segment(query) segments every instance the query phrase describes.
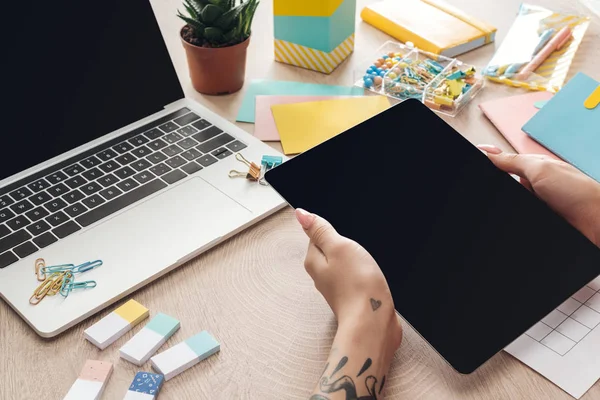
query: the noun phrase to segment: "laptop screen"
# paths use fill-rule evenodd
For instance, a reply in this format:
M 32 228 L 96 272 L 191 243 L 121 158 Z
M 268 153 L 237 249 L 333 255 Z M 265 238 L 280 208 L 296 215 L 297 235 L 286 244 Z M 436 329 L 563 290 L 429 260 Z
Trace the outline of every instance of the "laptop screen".
M 136 121 L 160 110 L 166 105 L 184 97 L 181 87 L 150 4 L 148 0 L 104 0 L 93 4 L 74 0 L 36 2 L 32 8 L 19 2 L 8 2 L 3 14 L 22 21 L 4 42 L 3 73 L 2 154 L 0 158 L 0 180 L 47 160 Z M 164 34 L 178 36 L 178 31 L 174 30 Z

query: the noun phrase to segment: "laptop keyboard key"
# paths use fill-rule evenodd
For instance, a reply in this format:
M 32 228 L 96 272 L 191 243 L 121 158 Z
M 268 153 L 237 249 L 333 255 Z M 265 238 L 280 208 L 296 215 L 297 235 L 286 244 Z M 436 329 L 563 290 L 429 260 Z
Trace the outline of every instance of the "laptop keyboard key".
M 25 213 L 25 216 L 31 220 L 33 222 L 35 222 L 40 219 L 49 215 L 49 213 L 45 208 L 41 207 L 38 207 L 34 209 L 29 211 L 30 212 Z
M 213 125 L 206 120 L 202 119 L 200 119 L 200 120 L 193 123 L 191 125 L 197 129 L 201 131 Z
M 168 158 L 166 155 L 161 152 L 155 152 L 145 158 L 154 164 L 156 164 L 165 160 Z
M 170 167 L 175 169 L 187 163 L 187 161 L 183 158 L 180 156 L 176 156 L 166 161 L 165 163 L 170 166 Z
M 119 154 L 123 154 L 133 149 L 133 147 L 130 143 L 126 142 L 123 142 L 119 144 L 112 147 L 112 149 L 119 153 Z
M 78 203 L 76 203 L 72 205 L 65 208 L 64 210 L 67 214 L 73 218 L 74 218 L 80 215 L 86 211 L 87 211 L 86 207 L 82 205 L 84 204 Z
M 60 211 L 44 219 L 54 227 L 58 226 L 69 220 L 69 218 L 64 212 Z
M 248 146 L 238 140 L 236 140 L 233 142 L 228 144 L 226 147 L 233 152 L 238 152 L 247 147 Z
M 74 164 L 62 170 L 69 176 L 72 177 L 81 173 L 84 169 L 81 165 L 77 164 Z
M 121 166 L 114 160 L 110 160 L 99 166 L 100 169 L 107 173 L 117 169 Z
M 70 189 L 63 184 L 64 183 L 60 183 L 54 186 L 53 186 L 46 191 L 52 195 L 52 196 L 57 197 L 62 195 L 68 192 Z
M 158 127 L 163 131 L 167 133 L 171 132 L 179 128 L 180 126 L 175 123 L 174 123 L 171 121 L 170 121 L 163 124 Z
M 192 161 L 185 165 L 181 167 L 181 169 L 190 175 L 203 169 L 198 163 Z
M 36 205 L 39 205 L 44 203 L 52 199 L 52 196 L 45 192 L 41 192 L 40 193 L 33 195 L 28 199 Z
M 7 196 L 1 196 L 0 199 L 0 209 L 9 206 L 9 205 L 14 203 L 14 200 Z
M 40 248 L 44 248 L 57 241 L 58 240 L 52 233 L 48 232 L 47 232 L 33 239 L 34 244 L 36 245 Z
M 146 137 L 142 135 L 138 135 L 138 136 L 128 140 L 128 142 L 135 146 L 140 146 L 149 141 Z
M 159 191 L 167 186 L 164 182 L 159 179 L 156 179 L 119 197 L 113 201 L 104 204 L 78 217 L 76 221 L 83 226 L 88 226 L 142 199 Z
M 30 202 L 26 200 L 19 201 L 21 202 L 16 203 L 10 207 L 16 214 L 20 214 L 28 211 L 32 209 L 34 207 L 33 206 Z
M 175 144 L 173 144 L 167 147 L 162 150 L 167 156 L 171 157 L 180 153 L 183 151 L 180 147 Z
M 218 161 L 216 158 L 209 154 L 207 154 L 197 159 L 196 161 L 204 167 L 207 167 L 217 162 Z
M 151 180 L 156 176 L 149 171 L 144 171 L 132 177 L 141 184 L 143 184 Z
M 163 180 L 169 184 L 172 184 L 186 177 L 187 175 L 182 171 L 178 169 L 176 169 L 166 174 L 161 177 Z
M 27 186 L 29 189 L 35 193 L 40 191 L 49 187 L 50 185 L 47 181 L 43 179 L 40 179 L 32 183 Z
M 103 176 L 105 174 L 97 168 L 95 167 L 94 167 L 82 173 L 82 176 L 89 181 L 92 181 L 97 179 Z
M 179 146 L 185 150 L 189 149 L 197 145 L 198 144 L 194 139 L 190 138 L 185 138 L 177 143 Z
M 175 132 L 173 132 L 167 135 L 163 138 L 167 143 L 172 144 L 173 144 L 177 142 L 183 138 L 182 136 Z
M 67 206 L 66 202 L 59 198 L 58 198 L 44 204 L 44 207 L 49 210 L 48 211 L 52 213 L 57 211 Z
M 50 229 L 50 225 L 44 221 L 39 221 L 30 225 L 26 228 L 32 235 L 37 236 L 41 234 Z
M 105 200 L 97 194 L 94 194 L 94 195 L 87 198 L 83 200 L 82 201 L 83 204 L 90 209 L 100 205 L 105 202 Z
M 74 191 L 70 192 L 62 197 L 62 198 L 70 204 L 72 204 L 83 199 L 85 197 L 81 192 L 77 190 L 72 190 Z
M 81 229 L 75 222 L 71 221 L 68 222 L 52 230 L 52 233 L 55 235 L 60 239 L 62 239 L 72 234 Z
M 34 194 L 27 188 L 23 187 L 23 188 L 18 189 L 10 193 L 10 196 L 16 201 L 18 201 L 30 196 L 32 194 Z
M 111 160 L 117 156 L 117 154 L 114 150 L 110 149 L 107 149 L 98 153 L 97 152 L 97 156 L 100 160 L 105 161 Z
M 199 119 L 200 117 L 191 111 L 190 113 L 180 117 L 174 119 L 174 122 L 181 126 L 187 125 Z
M 147 146 L 156 151 L 157 151 L 167 146 L 167 143 L 160 139 L 156 139 L 149 143 L 148 144 Z
M 198 132 L 199 131 L 195 128 L 191 126 L 187 126 L 182 128 L 177 131 L 179 133 L 183 136 L 186 137 Z
M 0 253 L 7 251 L 27 240 L 31 239 L 33 237 L 24 229 L 19 230 L 10 235 L 0 239 Z
M 158 176 L 162 175 L 170 171 L 172 169 L 163 163 L 160 163 L 150 168 L 150 172 Z
M 47 180 L 52 184 L 56 184 L 65 180 L 66 178 L 67 180 L 67 175 L 60 171 L 58 171 L 46 177 L 46 181 Z
M 96 181 L 99 183 L 104 187 L 108 187 L 118 182 L 120 180 L 112 174 L 107 174 Z M 116 170 L 115 173 L 119 171 L 121 170 Z M 127 168 L 129 167 L 124 167 Z
M 223 159 L 233 154 L 230 150 L 223 148 L 221 148 L 212 153 L 213 155 L 219 159 Z
M 24 258 L 36 252 L 38 249 L 33 243 L 28 241 L 13 249 L 14 253 L 16 253 L 19 257 Z
M 126 165 L 136 160 L 138 158 L 134 156 L 134 155 L 130 153 L 126 153 L 114 159 L 121 165 Z
M 107 200 L 110 200 L 116 197 L 122 193 L 122 191 L 114 186 L 113 186 L 101 191 L 100 194 L 103 197 Z
M 95 182 L 88 182 L 87 184 L 83 185 L 80 189 L 85 195 L 89 196 L 101 190 L 102 190 L 103 187 L 99 184 Z
M 226 133 L 224 133 L 219 136 L 198 146 L 197 149 L 203 152 L 203 153 L 207 153 L 212 151 L 234 140 L 235 140 L 232 136 Z
M 8 266 L 12 264 L 17 261 L 18 261 L 18 257 L 17 257 L 11 252 L 6 252 L 8 253 L 0 254 L 0 269 Z
M 135 174 L 135 171 L 130 167 L 126 166 L 118 170 L 114 173 L 117 177 L 121 179 L 125 179 Z M 111 184 L 116 183 L 116 180 L 115 182 L 111 182 Z M 108 186 L 110 185 L 106 185 L 104 186 Z
M 21 215 L 8 221 L 6 224 L 14 231 L 16 231 L 29 225 L 30 221 L 24 216 Z
M 139 158 L 142 158 L 152 153 L 152 150 L 145 146 L 141 146 L 133 150 L 132 153 Z
M 140 172 L 148 168 L 153 165 L 150 162 L 145 159 L 140 159 L 130 165 L 137 171 Z
M 3 224 L 4 225 L 0 225 L 0 238 L 1 238 L 9 234 L 11 231 L 7 226 Z
M 189 161 L 191 161 L 199 157 L 202 153 L 196 149 L 192 148 L 187 151 L 184 152 L 180 155 Z
M 135 188 L 140 185 L 137 182 L 131 178 L 129 178 L 117 184 L 117 187 L 121 189 L 122 191 L 127 192 Z
M 80 162 L 85 168 L 89 168 L 88 169 L 98 165 L 102 163 L 101 162 L 98 158 L 94 156 L 91 156 L 87 158 Z
M 82 177 L 84 176 L 76 176 L 65 181 L 65 184 L 71 188 L 72 189 L 74 189 L 82 185 L 87 182 L 85 178 Z
M 201 143 L 215 137 L 223 132 L 222 130 L 216 127 L 213 126 L 209 128 L 199 132 L 193 135 L 192 137 L 196 140 Z
M 144 133 L 144 134 L 149 140 L 153 140 L 165 134 L 158 128 L 154 128 L 150 130 Z
M 0 210 L 0 223 L 6 222 L 7 221 L 15 216 L 15 213 L 8 209 L 2 209 L 4 210 Z

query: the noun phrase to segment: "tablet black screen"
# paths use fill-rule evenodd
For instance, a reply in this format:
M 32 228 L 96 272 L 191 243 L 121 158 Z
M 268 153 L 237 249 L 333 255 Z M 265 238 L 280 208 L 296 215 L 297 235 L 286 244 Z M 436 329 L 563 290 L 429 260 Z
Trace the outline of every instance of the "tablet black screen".
M 328 219 L 340 234 L 356 240 L 373 255 L 387 278 L 398 312 L 459 372 L 470 373 L 514 340 L 600 273 L 600 250 L 581 234 L 507 174 L 497 169 L 486 156 L 420 102 L 408 100 L 300 155 L 267 173 L 267 181 L 294 207 L 300 207 Z

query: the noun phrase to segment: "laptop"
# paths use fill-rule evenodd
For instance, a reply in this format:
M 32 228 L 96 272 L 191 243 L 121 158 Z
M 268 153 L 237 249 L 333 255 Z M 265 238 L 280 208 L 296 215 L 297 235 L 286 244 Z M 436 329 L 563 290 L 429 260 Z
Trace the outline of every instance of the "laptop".
M 149 1 L 145 0 L 108 0 L 94 6 L 94 13 L 84 12 L 77 1 L 65 1 L 41 4 L 26 25 L 43 29 L 21 29 L 12 36 L 6 52 L 12 56 L 5 66 L 2 157 L 0 157 L 0 297 L 42 337 L 53 337 L 283 207 L 285 202 L 270 187 L 227 176 L 230 170 L 245 168 L 235 157 L 236 152 L 259 164 L 263 155 L 281 155 L 212 111 L 185 97 Z M 59 295 L 46 297 L 35 307 L 28 302 L 38 283 L 34 273 L 34 262 L 40 257 L 49 265 L 102 260 L 104 265 L 79 276 L 77 280 L 94 280 L 98 285 L 93 289 L 73 291 L 66 299 Z M 164 31 L 164 35 L 179 35 L 177 30 Z

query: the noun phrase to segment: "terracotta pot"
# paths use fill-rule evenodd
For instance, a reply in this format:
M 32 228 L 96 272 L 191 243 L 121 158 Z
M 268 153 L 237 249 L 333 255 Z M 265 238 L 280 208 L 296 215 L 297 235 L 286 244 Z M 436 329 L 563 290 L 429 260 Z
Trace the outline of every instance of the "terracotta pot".
M 196 46 L 185 41 L 180 31 L 180 37 L 186 52 L 190 76 L 194 89 L 200 93 L 210 95 L 220 95 L 233 93 L 239 91 L 243 86 L 245 77 L 246 57 L 247 49 L 250 41 L 250 37 L 243 42 L 233 46 L 217 48 L 208 48 Z

